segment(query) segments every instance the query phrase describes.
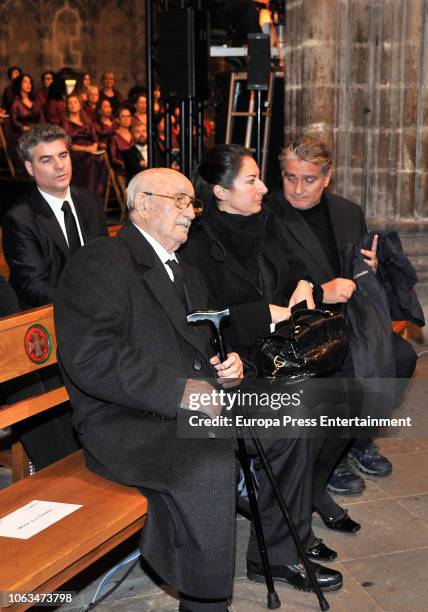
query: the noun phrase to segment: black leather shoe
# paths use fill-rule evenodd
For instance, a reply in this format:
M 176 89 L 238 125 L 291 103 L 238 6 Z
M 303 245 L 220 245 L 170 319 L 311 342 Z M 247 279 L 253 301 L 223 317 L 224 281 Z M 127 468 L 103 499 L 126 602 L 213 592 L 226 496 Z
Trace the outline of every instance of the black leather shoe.
M 337 552 L 325 545 L 321 539 L 317 539 L 314 545 L 307 550 L 307 554 L 310 560 L 315 561 L 319 561 L 330 562 L 334 561 L 337 557 Z
M 285 582 L 297 589 L 310 592 L 314 590 L 309 580 L 307 573 L 302 564 L 294 564 L 292 565 L 271 566 L 272 576 L 273 580 Z M 324 567 L 318 563 L 310 562 L 312 566 L 316 579 L 322 591 L 334 591 L 340 589 L 343 585 L 343 576 L 339 571 Z M 247 560 L 247 576 L 250 580 L 258 582 L 264 582 L 265 578 L 262 565 L 251 561 Z
M 363 478 L 354 472 L 347 460 L 345 459 L 335 469 L 327 485 L 327 490 L 331 493 L 339 495 L 358 495 L 364 491 L 365 485 Z
M 348 515 L 348 511 L 346 509 L 343 515 L 338 518 L 330 517 L 323 514 L 319 511 L 317 511 L 319 515 L 326 527 L 330 529 L 341 533 L 350 534 L 355 534 L 361 529 L 361 525 L 351 519 Z
M 372 443 L 363 450 L 353 447 L 348 454 L 348 461 L 352 467 L 357 469 L 364 474 L 365 474 L 375 477 L 381 477 L 388 476 L 392 471 L 392 464 L 386 457 L 380 454 L 377 445 Z

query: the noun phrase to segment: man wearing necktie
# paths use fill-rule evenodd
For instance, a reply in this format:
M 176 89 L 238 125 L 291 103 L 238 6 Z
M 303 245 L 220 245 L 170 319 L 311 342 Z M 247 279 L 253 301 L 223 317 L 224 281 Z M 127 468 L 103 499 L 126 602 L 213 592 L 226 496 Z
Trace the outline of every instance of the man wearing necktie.
M 17 295 L 22 310 L 52 303 L 55 288 L 66 262 L 77 248 L 96 237 L 107 234 L 105 214 L 101 204 L 90 191 L 70 186 L 72 170 L 69 152 L 69 138 L 63 129 L 57 126 L 44 124 L 35 126 L 20 138 L 19 151 L 28 172 L 37 184 L 8 211 L 3 220 L 3 248 L 10 271 L 10 283 Z
M 69 149 L 70 145 L 69 138 L 63 129 L 55 125 L 44 124 L 35 126 L 20 138 L 19 151 L 28 172 L 36 183 L 8 212 L 3 219 L 3 249 L 10 272 L 10 284 L 16 293 L 21 310 L 32 308 L 52 303 L 57 283 L 67 261 L 80 246 L 101 235 L 107 235 L 105 214 L 101 205 L 93 194 L 86 190 L 70 186 L 72 171 Z M 78 448 L 74 435 L 67 406 L 58 411 L 45 413 L 27 420 L 19 427 L 21 440 L 35 468 L 39 469 L 59 459 Z M 52 389 L 62 384 L 58 371 L 43 374 L 45 389 Z M 25 398 L 25 389 L 8 400 L 15 401 Z
M 176 420 L 185 415 L 190 393 L 200 389 L 213 390 L 206 378 L 241 378 L 243 368 L 239 356 L 232 352 L 222 364 L 212 353 L 209 331 L 186 324 L 187 311 L 206 305 L 206 290 L 198 272 L 176 258 L 175 252 L 185 241 L 198 204 L 194 199 L 193 186 L 185 176 L 171 169 L 157 168 L 138 173 L 127 186 L 129 219 L 116 237 L 98 239 L 78 250 L 67 266 L 59 282 L 55 304 L 55 321 L 60 362 L 73 407 L 73 420 L 86 455 L 88 467 L 110 479 L 141 488 L 149 499 L 149 510 L 141 541 L 142 556 L 162 579 L 180 592 L 180 612 L 226 612 L 233 581 L 236 489 L 236 464 L 232 439 L 179 437 Z

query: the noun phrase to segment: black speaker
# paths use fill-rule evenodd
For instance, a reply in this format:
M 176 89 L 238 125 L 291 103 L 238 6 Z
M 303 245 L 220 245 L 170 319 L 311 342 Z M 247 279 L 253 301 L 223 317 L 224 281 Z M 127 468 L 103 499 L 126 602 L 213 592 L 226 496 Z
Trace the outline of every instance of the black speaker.
M 207 12 L 202 10 L 188 8 L 161 12 L 157 14 L 158 32 L 159 72 L 161 90 L 163 97 L 173 97 L 182 98 L 195 97 L 201 99 L 208 99 L 208 59 L 209 55 L 208 38 L 209 21 Z
M 270 71 L 270 37 L 266 34 L 252 33 L 248 35 L 248 73 L 247 88 L 251 90 L 268 90 Z

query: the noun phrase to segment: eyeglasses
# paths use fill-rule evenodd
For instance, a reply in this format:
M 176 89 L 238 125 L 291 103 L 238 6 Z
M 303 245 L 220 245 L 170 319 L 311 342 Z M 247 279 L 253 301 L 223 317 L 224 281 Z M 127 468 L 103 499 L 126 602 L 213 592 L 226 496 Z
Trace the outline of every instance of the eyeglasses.
M 164 194 L 158 194 L 151 192 L 141 192 L 146 195 L 151 196 L 163 197 L 174 200 L 175 205 L 178 209 L 183 210 L 187 209 L 191 204 L 195 213 L 201 213 L 203 209 L 203 201 L 196 199 L 189 195 L 185 193 L 179 193 L 173 196 Z

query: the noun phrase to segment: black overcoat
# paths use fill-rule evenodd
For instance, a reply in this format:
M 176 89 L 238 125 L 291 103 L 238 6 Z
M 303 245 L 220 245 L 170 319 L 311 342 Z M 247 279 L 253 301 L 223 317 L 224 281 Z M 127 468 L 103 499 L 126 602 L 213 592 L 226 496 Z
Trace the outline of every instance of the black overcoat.
M 178 436 L 176 416 L 186 379 L 213 375 L 208 359 L 210 341 L 202 332 L 186 324 L 186 310 L 160 259 L 136 227 L 127 222 L 116 238 L 101 238 L 77 251 L 60 279 L 55 304 L 55 320 L 61 364 L 74 411 L 74 422 L 91 469 L 113 480 L 142 488 L 149 498 L 148 520 L 142 534 L 141 545 L 143 555 L 156 572 L 169 584 L 190 595 L 206 598 L 226 598 L 231 594 L 234 560 L 236 470 L 232 441 L 216 439 L 183 439 Z M 205 292 L 197 274 L 188 269 L 184 273 L 190 303 L 198 305 L 206 301 Z

